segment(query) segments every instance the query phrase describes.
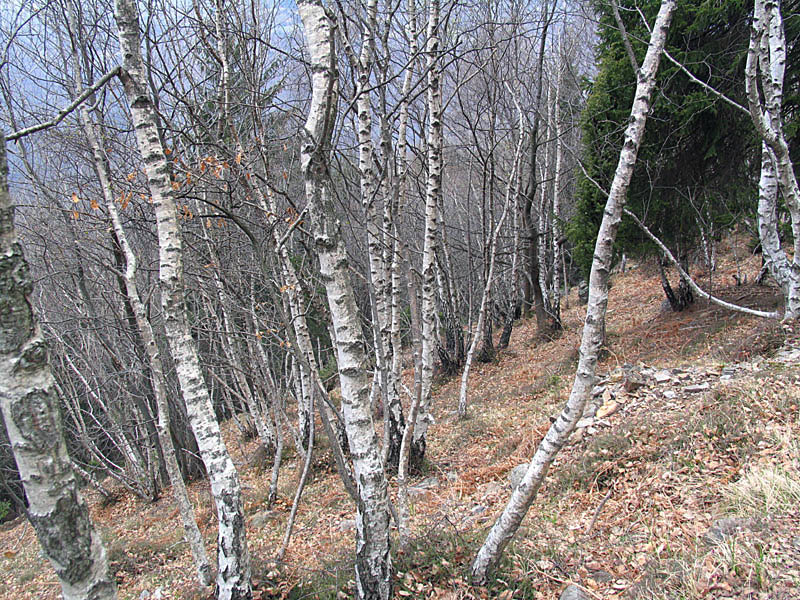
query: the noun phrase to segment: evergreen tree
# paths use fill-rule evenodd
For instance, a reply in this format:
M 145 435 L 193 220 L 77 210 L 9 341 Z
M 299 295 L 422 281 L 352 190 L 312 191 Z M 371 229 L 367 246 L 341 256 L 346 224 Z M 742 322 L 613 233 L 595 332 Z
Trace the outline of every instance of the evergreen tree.
M 629 191 L 629 207 L 683 260 L 697 246 L 701 233 L 717 233 L 733 225 L 745 209 L 753 212 L 759 144 L 747 115 L 705 91 L 671 62 L 665 62 L 657 77 L 659 89 Z M 744 105 L 743 71 L 748 41 L 751 3 L 740 0 L 721 3 L 708 0 L 682 0 L 678 5 L 669 36 L 667 51 L 706 83 Z M 600 20 L 598 51 L 599 71 L 589 88 L 590 92 L 582 120 L 584 146 L 583 160 L 587 174 L 604 188 L 609 187 L 621 141 L 620 131 L 625 127 L 636 78 L 611 8 L 607 2 L 595 3 Z M 587 273 L 606 196 L 585 176 L 578 187 L 578 210 L 568 229 L 578 266 Z M 647 37 L 646 27 L 632 1 L 620 4 L 620 13 L 639 62 L 646 48 L 640 40 Z M 634 224 L 624 221 L 617 239 L 617 248 L 629 254 L 648 255 L 656 250 Z M 651 0 L 635 4 L 651 21 L 660 3 Z

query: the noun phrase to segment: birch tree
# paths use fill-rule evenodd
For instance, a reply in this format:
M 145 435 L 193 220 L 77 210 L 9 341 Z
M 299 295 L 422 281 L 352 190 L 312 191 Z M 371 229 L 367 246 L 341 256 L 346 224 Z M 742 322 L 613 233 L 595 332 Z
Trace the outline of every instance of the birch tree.
M 207 587 L 212 580 L 211 569 L 203 541 L 179 466 L 172 440 L 166 378 L 160 353 L 150 321 L 136 283 L 138 260 L 129 242 L 116 204 L 112 187 L 113 178 L 109 162 L 101 147 L 99 127 L 93 122 L 88 105 L 84 102 L 79 109 L 79 117 L 91 151 L 95 169 L 116 240 L 124 258 L 124 269 L 123 273 L 125 292 L 144 346 L 156 401 L 158 437 L 171 487 L 184 527 L 184 536 L 191 550 L 200 584 Z M 84 90 L 83 64 L 89 64 L 83 43 L 83 33 L 78 23 L 74 8 L 70 5 L 67 9 L 72 48 L 71 53 L 75 92 L 80 96 Z
M 427 428 L 433 419 L 430 410 L 436 340 L 436 288 L 435 255 L 438 243 L 439 200 L 442 190 L 443 148 L 442 93 L 439 32 L 440 24 L 440 0 L 430 0 L 428 7 L 427 44 L 426 48 L 428 128 L 427 133 L 427 163 L 428 171 L 425 200 L 425 227 L 422 269 L 422 290 L 421 313 L 422 317 L 421 388 L 421 401 L 413 438 L 416 453 L 421 456 L 425 453 Z
M 613 242 L 621 219 L 627 191 L 644 131 L 661 54 L 665 43 L 671 18 L 676 6 L 676 0 L 662 0 L 644 60 L 638 74 L 638 81 L 630 118 L 616 171 L 608 197 L 600 230 L 596 243 L 590 279 L 589 300 L 582 336 L 577 371 L 568 402 L 539 445 L 520 484 L 514 491 L 502 514 L 494 524 L 472 564 L 471 572 L 474 583 L 485 584 L 491 571 L 495 567 L 507 545 L 515 534 L 535 498 L 551 464 L 582 416 L 585 404 L 597 379 L 595 375 L 599 352 L 604 336 L 606 310 L 608 301 L 608 280 L 611 268 Z
M 301 152 L 301 165 L 305 183 L 307 206 L 311 219 L 315 244 L 334 328 L 344 415 L 359 497 L 356 515 L 356 586 L 358 598 L 387 600 L 392 594 L 392 565 L 389 541 L 388 489 L 371 413 L 364 341 L 354 295 L 348 272 L 348 262 L 340 231 L 341 227 L 333 211 L 329 170 L 329 157 L 332 131 L 336 114 L 337 77 L 334 33 L 331 19 L 320 0 L 302 0 L 298 5 L 310 58 L 312 81 L 312 97 L 304 132 L 305 136 Z
M 233 462 L 226 448 L 202 374 L 196 347 L 189 328 L 184 301 L 182 247 L 176 206 L 169 168 L 157 125 L 155 108 L 146 81 L 140 46 L 138 9 L 134 0 L 117 0 L 115 7 L 115 17 L 119 33 L 123 70 L 120 75 L 128 102 L 156 213 L 160 263 L 159 275 L 166 333 L 189 417 L 210 481 L 218 519 L 217 597 L 221 600 L 238 600 L 251 598 L 249 556 L 245 531 L 240 482 Z
M 783 85 L 786 62 L 786 45 L 783 23 L 778 3 L 771 0 L 755 0 L 753 18 L 745 71 L 745 80 L 750 114 L 757 131 L 763 140 L 758 211 L 760 237 L 764 254 L 771 273 L 780 286 L 784 296 L 784 319 L 791 320 L 800 316 L 800 190 L 796 179 L 782 122 Z M 790 214 L 794 241 L 794 254 L 791 262 L 781 247 L 777 224 L 777 194 L 779 188 Z
M 48 353 L 30 298 L 33 284 L 21 246 L 17 239 L 14 226 L 14 205 L 9 194 L 5 136 L 0 133 L 0 408 L 28 501 L 28 518 L 35 529 L 44 554 L 51 562 L 61 583 L 64 600 L 103 600 L 116 598 L 116 585 L 109 571 L 105 550 L 99 535 L 91 522 L 86 504 L 80 496 L 65 442 L 53 377 L 50 368 Z

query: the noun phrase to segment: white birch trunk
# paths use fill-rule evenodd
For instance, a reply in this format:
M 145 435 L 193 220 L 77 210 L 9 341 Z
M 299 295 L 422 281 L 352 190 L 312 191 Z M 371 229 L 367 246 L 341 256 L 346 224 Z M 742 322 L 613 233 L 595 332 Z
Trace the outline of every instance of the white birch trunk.
M 298 364 L 301 388 L 300 405 L 298 409 L 299 415 L 300 437 L 304 448 L 308 443 L 313 416 L 312 409 L 315 380 L 318 376 L 318 362 L 315 355 L 306 317 L 306 311 L 302 304 L 302 286 L 286 245 L 278 237 L 277 218 L 278 210 L 273 196 L 269 190 L 265 196 L 260 189 L 254 189 L 263 210 L 270 220 L 273 243 L 276 247 L 286 288 L 291 324 L 299 352 L 302 356 L 298 358 Z M 324 386 L 320 385 L 320 392 L 324 391 Z M 325 407 L 320 405 L 320 411 L 324 411 Z
M 95 168 L 112 225 L 125 260 L 125 270 L 123 274 L 125 289 L 143 344 L 151 375 L 157 410 L 157 432 L 167 473 L 184 528 L 184 537 L 190 547 L 199 583 L 207 587 L 212 581 L 211 569 L 204 544 L 177 460 L 171 434 L 166 381 L 160 354 L 150 322 L 136 284 L 137 259 L 130 245 L 115 203 L 111 184 L 112 180 L 110 166 L 99 141 L 97 129 L 91 118 L 88 108 L 84 103 L 80 110 L 80 116 L 93 158 Z M 80 94 L 83 90 L 81 62 L 75 49 L 73 53 L 73 66 L 75 73 L 76 92 Z M 70 24 L 77 36 L 77 21 L 70 13 Z
M 168 163 L 157 130 L 155 109 L 146 85 L 140 47 L 138 8 L 133 0 L 116 0 L 115 13 L 123 62 L 121 77 L 129 104 L 139 147 L 141 153 L 156 213 L 160 264 L 159 273 L 166 334 L 189 418 L 209 478 L 218 516 L 218 549 L 217 596 L 218 600 L 238 600 L 251 598 L 249 558 L 238 474 L 221 436 L 220 430 L 202 373 L 195 343 L 191 335 L 185 311 L 182 257 L 182 245 Z
M 789 319 L 800 313 L 800 282 L 791 262 L 782 247 L 778 231 L 777 203 L 778 193 L 778 184 L 773 155 L 766 144 L 762 144 L 762 160 L 759 184 L 758 221 L 759 236 L 767 268 L 781 289 L 784 299 L 784 316 Z
M 367 375 L 364 341 L 352 286 L 349 279 L 347 258 L 340 232 L 340 225 L 333 212 L 328 165 L 332 128 L 335 122 L 337 77 L 332 23 L 320 0 L 304 0 L 298 3 L 298 9 L 303 23 L 312 71 L 312 99 L 305 127 L 306 138 L 301 149 L 301 163 L 305 181 L 307 205 L 311 219 L 322 279 L 325 284 L 335 335 L 344 414 L 358 492 L 356 519 L 356 589 L 359 598 L 388 600 L 392 594 L 392 569 L 389 538 L 388 490 L 378 442 L 369 406 L 369 381 Z
M 552 266 L 549 262 L 550 239 L 552 212 L 552 197 L 549 192 L 552 166 L 551 151 L 553 143 L 549 140 L 552 136 L 553 124 L 552 87 L 548 81 L 546 103 L 547 109 L 544 129 L 541 133 L 543 140 L 542 144 L 544 152 L 542 159 L 539 207 L 539 233 L 538 237 L 539 279 L 540 287 L 545 297 L 545 305 L 548 311 L 551 307 L 552 297 Z
M 50 561 L 59 579 L 64 600 L 103 600 L 116 598 L 116 585 L 108 569 L 106 554 L 99 535 L 91 523 L 87 506 L 80 496 L 67 451 L 47 349 L 30 300 L 33 284 L 24 255 L 14 229 L 14 209 L 8 189 L 5 137 L 0 132 L 0 291 L 0 407 L 8 436 L 28 501 L 28 518 L 36 532 L 44 554 Z
M 406 67 L 401 93 L 403 99 L 400 105 L 397 135 L 395 175 L 392 202 L 387 202 L 386 211 L 388 218 L 384 218 L 384 235 L 389 243 L 390 252 L 388 260 L 390 283 L 389 297 L 391 322 L 389 339 L 391 344 L 386 415 L 387 430 L 384 449 L 385 463 L 392 468 L 396 465 L 398 473 L 398 485 L 402 485 L 400 480 L 401 464 L 403 460 L 403 440 L 409 427 L 413 430 L 413 423 L 405 421 L 400 395 L 400 388 L 402 379 L 401 292 L 401 270 L 403 266 L 403 244 L 398 222 L 405 207 L 407 187 L 408 153 L 407 134 L 411 91 L 418 49 L 415 0 L 408 0 L 408 22 L 406 26 L 406 34 L 409 41 L 409 52 L 410 60 Z M 408 469 L 408 451 L 404 459 Z
M 567 283 L 563 280 L 562 273 L 564 269 L 563 246 L 562 248 L 564 234 L 561 219 L 561 174 L 563 159 L 563 143 L 562 138 L 564 134 L 561 121 L 560 106 L 560 98 L 563 68 L 559 63 L 559 72 L 557 78 L 555 90 L 554 120 L 556 152 L 553 176 L 553 196 L 552 217 L 553 239 L 552 250 L 553 254 L 552 275 L 555 305 L 560 309 L 560 299 L 562 295 L 562 283 L 565 288 Z
M 407 190 L 408 156 L 407 132 L 409 113 L 409 97 L 418 48 L 416 11 L 415 0 L 408 0 L 409 21 L 406 28 L 407 36 L 410 41 L 410 55 L 413 57 L 406 70 L 402 91 L 404 99 L 401 103 L 399 119 L 397 149 L 398 168 L 397 187 L 397 198 L 393 223 L 394 245 L 391 271 L 392 275 L 392 341 L 394 349 L 392 367 L 393 377 L 397 383 L 402 377 L 400 325 L 400 271 L 403 260 L 398 221 L 405 205 Z M 403 430 L 399 452 L 397 478 L 398 491 L 397 496 L 397 508 L 399 543 L 401 547 L 405 546 L 410 536 L 409 522 L 408 477 L 411 447 L 419 409 L 421 394 L 413 394 L 412 401 Z M 415 381 L 419 381 L 420 373 L 420 365 L 417 359 L 421 351 L 418 335 L 418 328 L 412 325 L 412 352 L 414 359 Z M 413 283 L 413 274 L 409 272 L 409 302 L 412 315 L 412 323 L 416 321 L 417 305 L 416 289 Z
M 430 0 L 428 9 L 427 46 L 425 51 L 427 55 L 428 84 L 427 95 L 429 122 L 427 137 L 427 147 L 428 177 L 426 187 L 425 220 L 425 233 L 423 249 L 421 314 L 422 318 L 422 350 L 421 373 L 422 397 L 413 439 L 418 452 L 424 456 L 427 430 L 432 418 L 430 414 L 431 393 L 436 345 L 436 275 L 435 256 L 438 234 L 439 198 L 441 194 L 443 137 L 442 108 L 441 67 L 439 60 L 439 0 Z
M 746 65 L 745 81 L 751 117 L 764 142 L 759 190 L 759 233 L 769 269 L 781 288 L 784 296 L 784 320 L 791 320 L 800 317 L 800 194 L 783 128 L 781 114 L 786 55 L 786 47 L 782 21 L 778 4 L 772 0 L 755 0 L 754 13 Z M 790 264 L 780 245 L 775 214 L 777 203 L 777 186 L 781 190 L 791 217 L 794 242 L 794 255 Z M 764 99 L 762 103 L 759 93 L 759 79 Z
M 365 215 L 370 291 L 373 308 L 372 327 L 376 361 L 373 390 L 380 391 L 384 412 L 384 463 L 389 467 L 397 464 L 402 433 L 402 408 L 397 391 L 397 384 L 391 366 L 393 360 L 391 298 L 393 281 L 390 277 L 389 266 L 391 262 L 391 230 L 392 214 L 389 189 L 391 177 L 388 171 L 388 157 L 391 145 L 391 134 L 385 114 L 381 122 L 381 143 L 385 165 L 381 179 L 376 172 L 376 156 L 372 133 L 373 128 L 372 107 L 370 92 L 372 71 L 374 66 L 378 9 L 378 0 L 368 0 L 364 8 L 366 15 L 363 26 L 360 51 L 357 58 L 348 40 L 343 37 L 343 44 L 351 65 L 357 76 L 356 103 L 361 200 Z M 378 199 L 384 197 L 384 207 L 382 220 Z M 383 236 L 381 230 L 381 219 L 383 223 Z M 381 103 L 385 113 L 385 103 Z
M 608 279 L 611 267 L 612 249 L 644 130 L 660 56 L 665 44 L 670 21 L 676 5 L 676 0 L 662 0 L 645 58 L 640 71 L 630 119 L 598 235 L 590 277 L 589 301 L 582 336 L 577 372 L 568 402 L 539 445 L 522 481 L 514 491 L 505 509 L 490 531 L 472 564 L 472 576 L 475 583 L 483 585 L 500 558 L 504 549 L 514 535 L 532 503 L 547 472 L 555 457 L 567 440 L 583 413 L 584 406 L 596 380 L 595 373 L 599 350 L 602 344 L 608 295 Z

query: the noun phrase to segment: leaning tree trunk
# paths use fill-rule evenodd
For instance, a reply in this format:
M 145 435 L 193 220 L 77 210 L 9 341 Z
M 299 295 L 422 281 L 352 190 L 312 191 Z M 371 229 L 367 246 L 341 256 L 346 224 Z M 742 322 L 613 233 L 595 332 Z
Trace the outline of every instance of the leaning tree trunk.
M 589 303 L 582 338 L 577 372 L 568 402 L 539 445 L 522 481 L 514 491 L 503 513 L 495 523 L 472 564 L 472 576 L 475 583 L 485 584 L 491 571 L 499 560 L 504 549 L 514 535 L 533 501 L 550 466 L 582 415 L 586 401 L 596 381 L 595 374 L 599 351 L 602 343 L 608 297 L 608 279 L 611 267 L 612 250 L 644 129 L 661 53 L 664 47 L 671 18 L 677 0 L 663 0 L 652 33 L 646 56 L 639 72 L 631 115 L 597 239 L 590 277 Z
M 356 521 L 357 536 L 356 559 L 356 586 L 358 598 L 388 600 L 392 594 L 392 569 L 389 534 L 388 490 L 378 440 L 371 415 L 364 340 L 352 285 L 349 279 L 348 263 L 338 220 L 335 215 L 330 194 L 329 156 L 332 128 L 335 122 L 337 75 L 332 23 L 320 0 L 301 0 L 298 4 L 310 57 L 312 77 L 312 99 L 305 127 L 305 138 L 301 151 L 301 164 L 305 182 L 307 205 L 311 218 L 314 238 L 334 328 L 342 395 L 342 404 L 358 490 Z
M 121 76 L 128 101 L 156 213 L 160 266 L 159 273 L 165 329 L 187 411 L 210 482 L 218 518 L 218 554 L 217 597 L 221 600 L 251 599 L 249 558 L 238 474 L 222 438 L 212 402 L 205 384 L 194 339 L 191 334 L 185 309 L 181 238 L 169 167 L 157 127 L 155 107 L 147 89 L 140 47 L 138 9 L 134 0 L 117 0 L 115 13 L 123 61 Z
M 28 518 L 36 531 L 44 554 L 51 562 L 60 581 L 64 600 L 102 600 L 116 598 L 116 585 L 108 570 L 108 563 L 101 539 L 91 522 L 86 504 L 79 495 L 78 486 L 67 450 L 47 349 L 30 300 L 33 284 L 21 246 L 17 240 L 13 222 L 14 210 L 8 188 L 5 138 L 0 132 L 0 407 L 22 483 L 28 499 Z
M 172 440 L 165 373 L 153 331 L 136 284 L 137 260 L 129 242 L 113 198 L 111 170 L 107 158 L 102 151 L 96 124 L 92 121 L 88 107 L 84 103 L 80 110 L 80 118 L 91 150 L 95 168 L 116 239 L 118 243 L 124 269 L 122 273 L 123 289 L 138 332 L 142 339 L 145 355 L 149 366 L 157 409 L 157 432 L 167 474 L 184 527 L 184 536 L 190 547 L 200 584 L 207 587 L 212 580 L 211 569 L 203 541 L 179 466 Z M 76 42 L 72 57 L 77 95 L 83 93 L 82 69 Z M 70 25 L 73 29 L 73 35 L 80 39 L 77 22 L 74 15 L 70 12 Z
M 157 409 L 157 433 L 174 498 L 183 522 L 185 538 L 190 547 L 201 585 L 206 586 L 212 582 L 211 570 L 203 540 L 195 519 L 194 513 L 180 469 L 173 444 L 169 419 L 169 409 L 165 374 L 153 330 L 136 285 L 137 259 L 129 243 L 113 198 L 110 170 L 106 157 L 101 150 L 94 126 L 90 119 L 88 109 L 81 107 L 81 118 L 93 155 L 94 162 L 114 231 L 124 256 L 125 269 L 123 275 L 125 291 L 133 313 L 138 331 L 142 338 L 151 374 Z

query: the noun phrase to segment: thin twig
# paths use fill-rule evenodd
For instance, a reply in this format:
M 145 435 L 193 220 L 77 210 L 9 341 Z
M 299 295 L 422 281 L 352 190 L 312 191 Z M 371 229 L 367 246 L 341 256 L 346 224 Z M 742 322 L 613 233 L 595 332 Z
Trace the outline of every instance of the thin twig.
M 311 465 L 314 443 L 315 428 L 314 413 L 314 396 L 312 393 L 311 398 L 310 415 L 308 437 L 305 459 L 301 476 L 295 495 L 289 517 L 282 545 L 275 561 L 282 562 L 289 545 L 301 497 L 306 484 Z
M 610 498 L 613 492 L 613 487 L 611 487 L 597 508 L 591 521 L 585 533 L 585 537 L 589 537 L 595 525 L 601 511 L 606 503 Z
M 663 53 L 666 57 L 669 60 L 688 76 L 691 80 L 699 85 L 728 104 L 750 116 L 749 110 L 717 90 L 694 75 L 691 71 L 675 58 L 665 49 Z

